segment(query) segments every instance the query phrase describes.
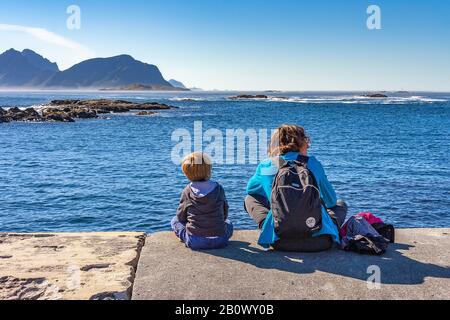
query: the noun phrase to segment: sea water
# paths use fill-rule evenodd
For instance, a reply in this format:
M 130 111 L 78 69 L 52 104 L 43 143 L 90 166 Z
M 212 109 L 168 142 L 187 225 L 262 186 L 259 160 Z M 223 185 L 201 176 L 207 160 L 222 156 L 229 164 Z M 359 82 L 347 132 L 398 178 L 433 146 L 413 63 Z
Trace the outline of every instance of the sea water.
M 399 227 L 450 227 L 450 93 L 397 93 L 386 99 L 364 98 L 361 93 L 343 92 L 311 93 L 267 93 L 271 98 L 267 100 L 234 101 L 227 98 L 239 93 L 226 92 L 146 93 L 78 92 L 1 92 L 0 106 L 6 107 L 17 106 L 21 107 L 38 106 L 53 99 L 67 99 L 102 98 L 136 101 L 156 101 L 180 107 L 174 110 L 162 111 L 152 117 L 137 117 L 133 113 L 107 115 L 106 119 L 80 120 L 74 123 L 14 123 L 0 124 L 0 232 L 113 231 L 139 231 L 152 232 L 170 229 L 169 223 L 177 208 L 181 191 L 188 182 L 177 165 L 172 162 L 171 153 L 175 143 L 171 138 L 174 131 L 181 128 L 193 131 L 194 121 L 202 121 L 203 130 L 250 129 L 273 129 L 284 123 L 303 125 L 312 137 L 311 153 L 321 161 L 339 196 L 349 204 L 351 214 L 369 210 Z M 237 228 L 247 229 L 255 227 L 243 208 L 246 185 L 256 168 L 254 163 L 236 164 L 219 164 L 214 167 L 214 178 L 224 186 L 230 206 L 230 216 Z

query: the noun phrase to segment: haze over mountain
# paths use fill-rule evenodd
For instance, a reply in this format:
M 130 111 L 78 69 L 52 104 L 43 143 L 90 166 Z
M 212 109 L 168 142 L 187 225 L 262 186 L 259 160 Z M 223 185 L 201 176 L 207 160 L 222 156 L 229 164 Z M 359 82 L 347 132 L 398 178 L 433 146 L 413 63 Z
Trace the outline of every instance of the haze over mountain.
M 178 88 L 166 81 L 157 66 L 141 62 L 128 55 L 123 55 L 107 58 L 97 58 L 84 61 L 64 71 L 59 71 L 58 66 L 32 51 L 27 49 L 22 52 L 11 49 L 0 55 L 0 87 L 5 88 L 26 88 L 49 89 L 90 89 L 121 88 L 133 85 L 135 86 L 139 85 L 160 90 L 175 90 Z
M 174 79 L 172 79 L 168 81 L 172 86 L 179 88 L 186 89 L 186 86 L 181 82 Z

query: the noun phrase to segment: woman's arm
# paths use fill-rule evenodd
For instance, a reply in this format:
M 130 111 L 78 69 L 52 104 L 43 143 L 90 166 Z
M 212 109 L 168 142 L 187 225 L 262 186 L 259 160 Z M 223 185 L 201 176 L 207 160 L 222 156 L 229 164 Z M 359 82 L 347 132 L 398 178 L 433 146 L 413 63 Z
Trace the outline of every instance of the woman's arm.
M 254 194 L 262 195 L 264 194 L 264 190 L 263 188 L 262 181 L 260 173 L 260 168 L 258 167 L 255 174 L 251 177 L 247 185 L 247 187 L 246 191 L 247 195 L 256 195 Z
M 262 196 L 269 200 L 270 198 L 274 176 L 277 174 L 278 168 L 274 166 L 271 160 L 266 160 L 261 163 L 258 167 L 255 174 L 249 181 L 247 187 L 247 195 L 257 195 Z

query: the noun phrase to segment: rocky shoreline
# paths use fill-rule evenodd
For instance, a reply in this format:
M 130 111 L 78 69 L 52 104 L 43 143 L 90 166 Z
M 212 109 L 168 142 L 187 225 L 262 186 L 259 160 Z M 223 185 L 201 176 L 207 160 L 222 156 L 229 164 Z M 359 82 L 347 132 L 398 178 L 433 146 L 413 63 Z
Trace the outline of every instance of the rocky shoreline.
M 0 108 L 0 123 L 5 123 L 18 121 L 25 122 L 75 122 L 76 119 L 97 119 L 101 114 L 118 113 L 122 113 L 134 111 L 141 111 L 136 115 L 143 115 L 147 116 L 156 114 L 155 111 L 175 109 L 178 108 L 165 104 L 154 102 L 137 103 L 121 100 L 94 99 L 92 100 L 55 100 L 38 108 L 19 109 L 18 107 L 14 107 L 7 109 Z
M 132 293 L 135 275 L 142 248 L 145 242 L 145 234 L 138 232 L 117 232 L 115 233 L 79 233 L 27 234 L 0 233 L 0 301 L 5 300 L 129 300 Z

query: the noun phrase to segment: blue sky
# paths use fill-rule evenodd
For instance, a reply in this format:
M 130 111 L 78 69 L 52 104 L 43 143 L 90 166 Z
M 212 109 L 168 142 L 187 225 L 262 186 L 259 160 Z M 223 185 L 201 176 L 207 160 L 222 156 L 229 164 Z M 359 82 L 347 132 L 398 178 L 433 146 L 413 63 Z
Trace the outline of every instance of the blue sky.
M 289 0 L 165 0 L 94 1 L 90 0 L 2 0 L 0 4 L 0 50 L 30 48 L 57 62 L 63 70 L 89 57 L 104 57 L 127 53 L 142 61 L 157 65 L 167 79 L 174 78 L 188 85 L 209 89 L 268 90 L 410 90 L 450 91 L 450 2 L 441 0 L 388 0 L 384 1 L 342 0 L 317 0 L 313 1 Z M 381 8 L 382 30 L 370 30 L 366 27 L 367 7 L 374 4 Z M 81 30 L 67 30 L 67 7 L 74 4 L 81 8 Z

